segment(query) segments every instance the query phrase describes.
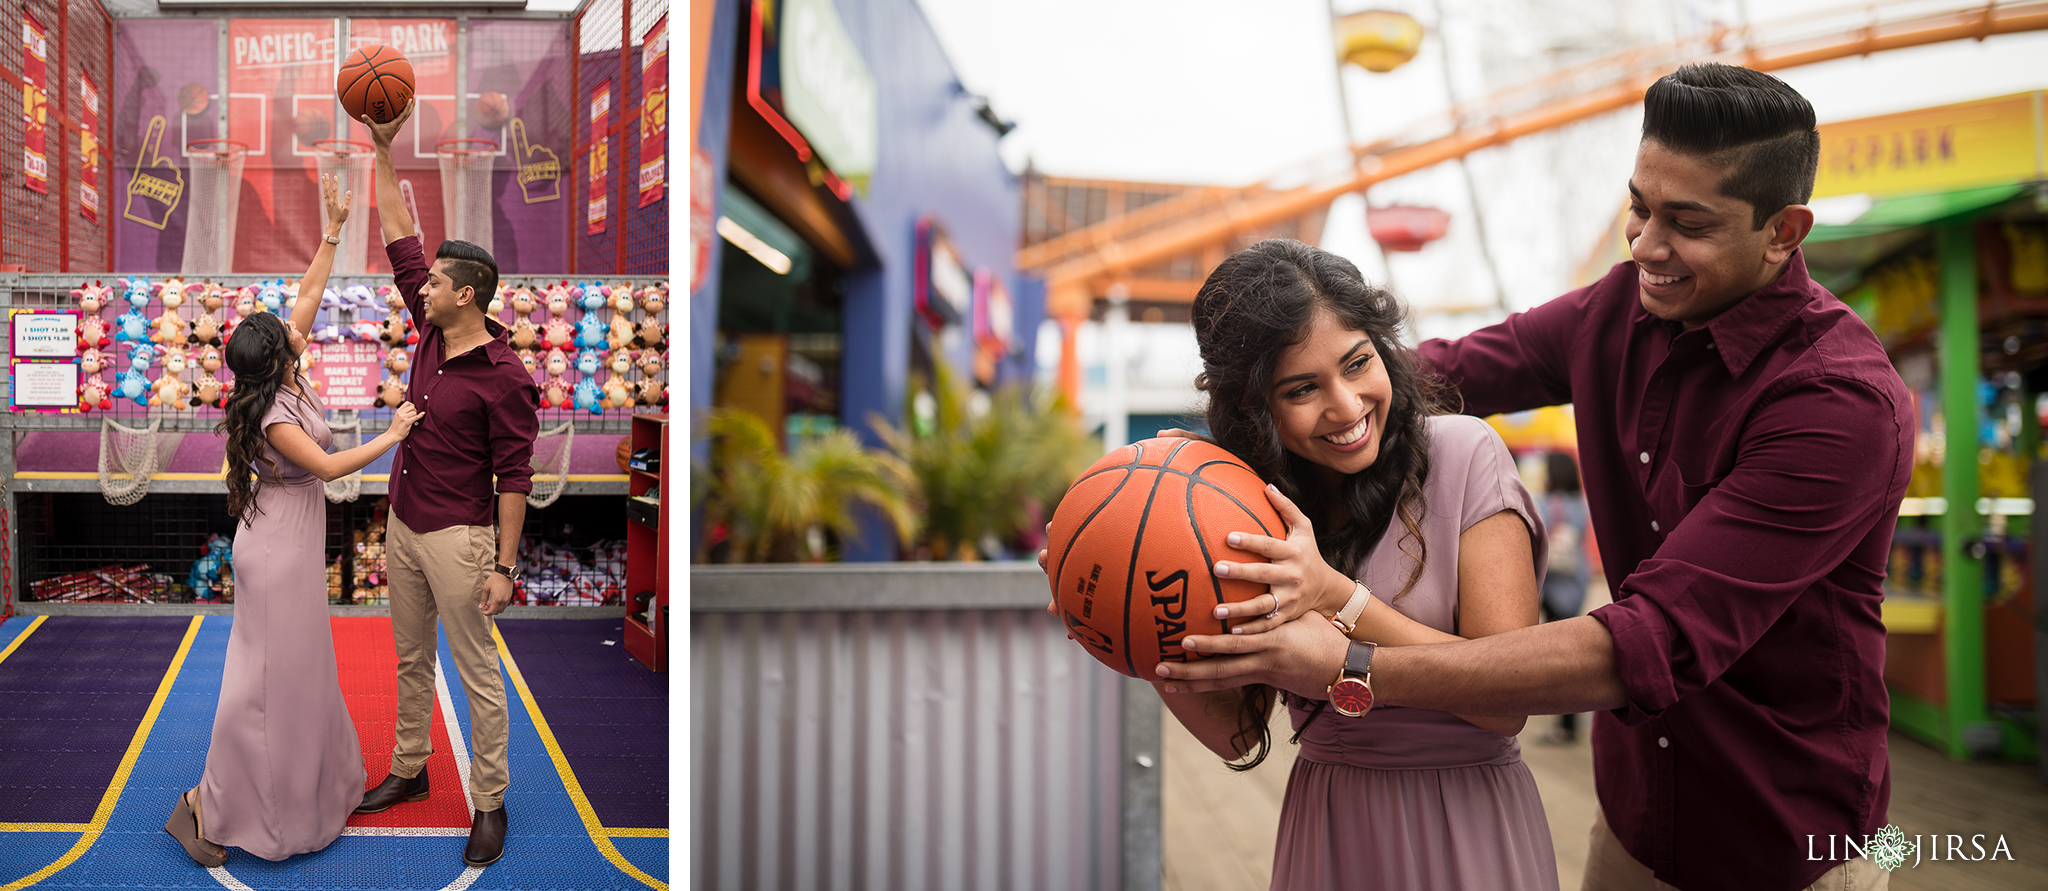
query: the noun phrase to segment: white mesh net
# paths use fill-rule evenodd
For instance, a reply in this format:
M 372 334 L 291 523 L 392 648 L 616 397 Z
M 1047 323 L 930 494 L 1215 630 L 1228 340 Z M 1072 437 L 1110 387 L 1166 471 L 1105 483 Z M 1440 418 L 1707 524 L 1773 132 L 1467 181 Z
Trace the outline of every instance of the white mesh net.
M 236 220 L 247 146 L 231 140 L 208 139 L 188 144 L 186 152 L 189 168 L 188 198 L 185 236 L 180 272 L 186 276 L 222 274 L 231 271 L 236 232 Z
M 152 477 L 176 450 L 182 438 L 183 433 L 160 433 L 161 418 L 152 418 L 146 428 L 131 428 L 103 416 L 98 461 L 98 482 L 104 497 L 109 503 L 119 506 L 132 505 L 147 495 Z
M 333 437 L 331 452 L 345 451 L 360 444 L 361 423 L 355 410 L 341 410 L 336 413 L 334 418 L 328 420 L 327 425 Z M 325 495 L 328 501 L 335 503 L 354 501 L 359 498 L 361 491 L 362 472 L 359 470 L 344 477 L 324 483 Z
M 348 140 L 331 139 L 314 142 L 319 174 L 337 176 L 339 189 L 344 194 L 352 193 L 348 203 L 348 222 L 344 223 L 340 236 L 341 241 L 331 270 L 334 275 L 355 275 L 364 273 L 367 262 L 367 234 L 370 226 L 368 204 L 374 185 L 371 177 L 374 149 L 369 144 Z
M 491 182 L 497 143 L 481 139 L 456 139 L 442 141 L 437 146 L 447 233 L 446 239 L 472 242 L 488 251 L 493 249 L 493 236 Z
M 528 505 L 537 508 L 546 507 L 560 496 L 567 481 L 574 431 L 573 422 L 566 422 L 537 436 L 530 464 L 536 470 L 532 478 L 533 488 L 527 497 Z

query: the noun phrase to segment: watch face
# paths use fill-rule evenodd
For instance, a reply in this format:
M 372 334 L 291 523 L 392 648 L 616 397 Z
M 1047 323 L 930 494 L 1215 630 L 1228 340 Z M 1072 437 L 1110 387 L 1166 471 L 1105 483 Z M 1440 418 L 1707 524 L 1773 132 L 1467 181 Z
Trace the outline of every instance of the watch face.
M 1349 717 L 1358 717 L 1370 710 L 1373 703 L 1373 695 L 1365 681 L 1355 677 L 1346 677 L 1330 688 L 1331 701 L 1339 714 Z

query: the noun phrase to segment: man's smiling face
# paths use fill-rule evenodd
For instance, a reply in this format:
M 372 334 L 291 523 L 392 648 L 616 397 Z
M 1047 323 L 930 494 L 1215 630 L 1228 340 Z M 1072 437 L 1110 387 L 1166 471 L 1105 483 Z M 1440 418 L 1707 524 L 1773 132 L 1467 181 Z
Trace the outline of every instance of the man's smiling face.
M 464 299 L 473 299 L 473 289 L 456 289 L 444 268 L 445 261 L 437 259 L 431 266 L 427 277 L 419 292 L 423 300 L 423 322 L 444 327 L 455 322 L 459 313 L 465 311 L 459 304 Z
M 1718 187 L 1730 170 L 1706 158 L 1674 151 L 1651 139 L 1642 140 L 1630 182 L 1631 204 L 1627 236 L 1638 271 L 1640 301 L 1645 310 L 1662 319 L 1681 322 L 1687 329 L 1702 325 L 1771 281 L 1810 226 L 1811 211 L 1796 205 L 1778 211 L 1760 229 L 1755 227 L 1751 202 L 1723 195 Z

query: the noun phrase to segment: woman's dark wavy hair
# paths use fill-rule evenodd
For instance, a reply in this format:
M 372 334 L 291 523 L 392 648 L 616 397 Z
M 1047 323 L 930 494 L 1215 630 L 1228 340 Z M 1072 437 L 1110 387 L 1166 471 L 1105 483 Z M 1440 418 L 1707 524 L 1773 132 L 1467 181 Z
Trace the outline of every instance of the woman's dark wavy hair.
M 262 421 L 287 383 L 297 374 L 297 356 L 292 351 L 285 325 L 276 315 L 266 312 L 253 314 L 239 324 L 223 351 L 223 360 L 234 375 L 232 389 L 223 407 L 223 416 L 215 431 L 226 435 L 226 482 L 229 514 L 245 524 L 262 512 L 255 502 L 260 480 L 251 479 L 256 463 L 260 460 L 277 483 L 282 484 L 281 471 L 266 454 L 266 439 Z
M 1216 441 L 1281 490 L 1315 524 L 1319 551 L 1328 564 L 1349 575 L 1361 565 L 1398 518 L 1403 528 L 1400 546 L 1417 564 L 1391 603 L 1406 595 L 1418 580 L 1428 552 L 1420 527 L 1423 488 L 1429 473 L 1426 418 L 1439 412 L 1440 384 L 1400 342 L 1406 309 L 1389 291 L 1368 284 L 1353 263 L 1326 251 L 1288 239 L 1265 240 L 1228 258 L 1211 273 L 1194 298 L 1192 321 L 1204 366 L 1195 385 L 1208 396 L 1207 422 Z M 1375 464 L 1332 488 L 1319 481 L 1316 465 L 1284 448 L 1270 406 L 1272 380 L 1283 351 L 1305 340 L 1316 311 L 1330 311 L 1345 328 L 1367 334 L 1390 379 L 1392 397 Z M 1263 761 L 1272 748 L 1267 720 L 1274 692 L 1270 687 L 1245 687 L 1234 742 L 1253 754 L 1248 760 L 1228 763 L 1235 770 L 1249 770 Z M 1346 519 L 1334 529 L 1325 524 L 1335 507 Z

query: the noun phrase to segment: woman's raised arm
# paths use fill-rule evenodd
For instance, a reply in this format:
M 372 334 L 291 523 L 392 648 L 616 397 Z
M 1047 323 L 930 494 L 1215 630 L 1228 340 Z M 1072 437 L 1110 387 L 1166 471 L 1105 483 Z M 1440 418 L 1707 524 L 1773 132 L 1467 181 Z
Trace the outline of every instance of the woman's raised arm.
M 337 251 L 342 227 L 347 218 L 352 191 L 340 191 L 337 177 L 322 173 L 321 182 L 326 219 L 323 229 L 323 239 L 307 272 L 299 284 L 299 294 L 288 323 L 299 331 L 302 337 L 310 337 Z

